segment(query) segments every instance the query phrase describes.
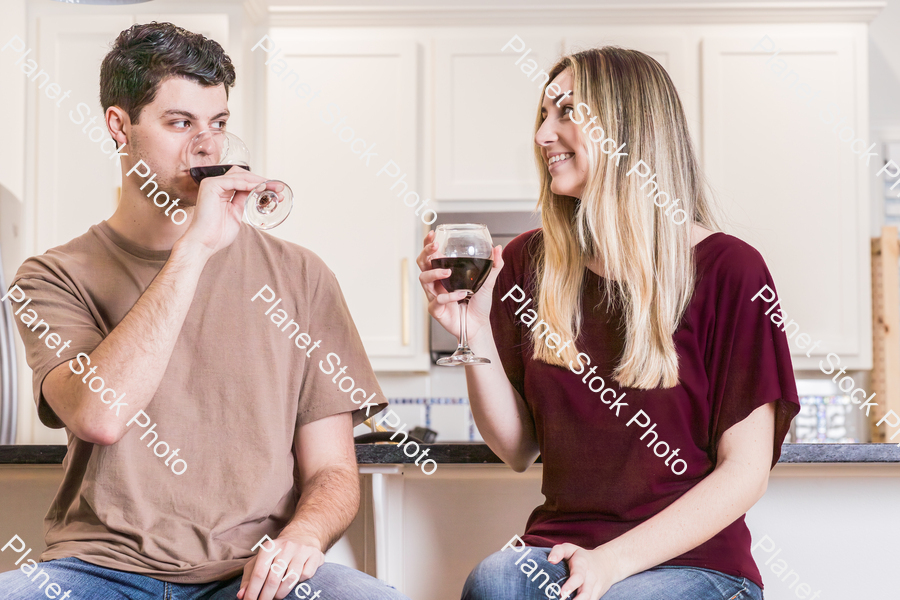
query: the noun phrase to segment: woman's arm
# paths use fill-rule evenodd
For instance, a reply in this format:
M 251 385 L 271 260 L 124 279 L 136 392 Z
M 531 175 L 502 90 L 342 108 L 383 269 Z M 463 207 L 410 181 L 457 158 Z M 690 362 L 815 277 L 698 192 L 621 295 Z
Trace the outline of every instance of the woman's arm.
M 490 365 L 465 366 L 470 404 L 479 432 L 493 452 L 518 473 L 528 468 L 539 455 L 534 423 L 527 405 L 506 377 L 494 340 L 489 319 L 494 285 L 503 264 L 501 250 L 498 245 L 492 252 L 493 265 L 490 275 L 481 288 L 469 301 L 467 324 L 468 341 L 473 352 L 490 360 Z M 419 279 L 429 302 L 428 311 L 448 332 L 459 338 L 459 313 L 457 302 L 467 294 L 463 291 L 448 293 L 438 281 L 449 276 L 450 269 L 432 269 L 429 256 L 436 251 L 433 230 L 425 237 L 424 248 L 416 260 L 421 272 Z
M 719 443 L 717 465 L 711 473 L 668 507 L 632 530 L 593 550 L 586 550 L 570 544 L 556 545 L 549 556 L 550 562 L 557 563 L 563 559 L 568 559 L 571 576 L 562 588 L 561 598 L 573 590 L 581 590 L 574 600 L 597 600 L 615 583 L 680 555 L 702 544 L 736 520 L 758 501 L 766 491 L 772 460 L 774 429 L 774 403 L 769 403 L 756 409 L 745 419 L 725 431 Z
M 466 366 L 466 377 L 470 406 L 480 434 L 491 449 L 508 465 L 517 472 L 523 472 L 535 461 L 539 454 L 534 422 L 530 410 L 516 389 L 512 386 L 505 373 L 495 343 L 489 321 L 479 332 L 479 337 L 475 339 L 469 337 L 469 344 L 475 354 L 487 358 L 492 362 L 488 365 Z

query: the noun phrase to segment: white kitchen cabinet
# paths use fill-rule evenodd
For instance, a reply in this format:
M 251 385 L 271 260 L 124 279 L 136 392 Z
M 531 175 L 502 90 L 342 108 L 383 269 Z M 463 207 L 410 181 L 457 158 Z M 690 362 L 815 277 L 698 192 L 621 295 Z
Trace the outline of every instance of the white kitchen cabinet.
M 791 343 L 795 369 L 818 369 L 820 360 L 833 351 L 849 369 L 870 369 L 872 360 L 869 225 L 869 185 L 882 160 L 877 157 L 870 163 L 850 149 L 854 139 L 868 140 L 867 39 L 864 25 L 849 25 L 825 35 L 774 33 L 758 47 L 766 31 L 736 36 L 709 35 L 703 39 L 703 165 L 726 217 L 727 230 L 757 248 L 765 258 L 775 282 L 782 308 L 819 347 L 809 354 Z M 869 142 L 858 141 L 856 148 L 868 148 Z
M 539 184 L 534 156 L 533 123 L 540 106 L 543 77 L 539 70 L 549 71 L 562 52 L 562 31 L 543 36 L 522 35 L 507 50 L 502 50 L 515 34 L 473 35 L 437 39 L 435 46 L 435 116 L 435 197 L 442 201 L 477 200 L 528 201 L 530 209 L 538 198 Z
M 595 28 L 571 28 L 546 27 L 541 34 L 530 30 L 515 34 L 498 31 L 492 35 L 464 30 L 452 37 L 438 37 L 435 44 L 435 196 L 444 204 L 468 210 L 478 203 L 492 202 L 491 209 L 503 208 L 501 201 L 517 209 L 532 208 L 539 195 L 538 174 L 534 157 L 534 120 L 540 105 L 543 76 L 538 75 L 540 70 L 548 71 L 562 54 L 610 43 L 647 52 L 666 68 L 679 90 L 690 122 L 695 130 L 699 108 L 696 87 L 698 65 L 688 60 L 687 36 L 670 29 L 659 35 L 649 36 L 632 28 L 613 27 Z
M 64 243 L 86 232 L 90 226 L 110 217 L 116 208 L 119 165 L 100 150 L 100 145 L 88 137 L 92 127 L 103 126 L 103 113 L 99 100 L 99 75 L 101 62 L 118 33 L 134 24 L 134 15 L 81 17 L 63 16 L 47 16 L 38 21 L 40 46 L 32 54 L 40 68 L 51 74 L 50 83 L 57 82 L 64 92 L 71 91 L 70 97 L 55 101 L 47 98 L 33 83 L 29 84 L 29 106 L 35 108 L 36 158 L 34 162 L 34 213 L 41 216 L 36 221 L 36 247 L 32 253 L 42 253 L 50 248 Z M 96 120 L 91 126 L 85 125 L 93 116 Z M 110 137 L 104 131 L 101 140 Z M 96 131 L 94 140 L 100 137 Z
M 300 30 L 273 30 L 270 36 L 274 43 L 269 65 L 258 65 L 266 70 L 266 174 L 286 180 L 295 192 L 295 206 L 289 219 L 271 233 L 300 244 L 318 253 L 336 274 L 372 364 L 377 370 L 428 370 L 428 358 L 425 346 L 423 295 L 418 284 L 415 257 L 421 247 L 424 223 L 404 201 L 406 194 L 417 193 L 422 200 L 430 195 L 420 186 L 418 50 L 415 40 L 376 40 L 357 35 L 345 41 L 312 40 Z M 378 174 L 391 161 L 396 166 Z

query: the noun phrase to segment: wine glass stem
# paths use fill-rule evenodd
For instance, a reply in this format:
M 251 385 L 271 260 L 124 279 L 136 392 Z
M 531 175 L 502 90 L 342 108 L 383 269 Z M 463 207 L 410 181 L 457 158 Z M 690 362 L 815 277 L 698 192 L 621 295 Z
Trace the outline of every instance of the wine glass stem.
M 460 313 L 460 338 L 458 351 L 470 352 L 467 337 L 467 306 L 469 301 L 468 297 L 458 302 Z

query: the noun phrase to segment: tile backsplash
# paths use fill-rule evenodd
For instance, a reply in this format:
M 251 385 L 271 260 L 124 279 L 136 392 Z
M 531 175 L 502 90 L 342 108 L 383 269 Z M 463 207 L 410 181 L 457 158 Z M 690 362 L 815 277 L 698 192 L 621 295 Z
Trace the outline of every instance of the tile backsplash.
M 436 443 L 448 442 L 483 441 L 476 428 L 467 397 L 457 397 L 455 398 L 388 398 L 389 406 L 408 426 L 408 430 L 419 425 L 437 431 Z
M 850 397 L 846 395 L 811 396 L 800 396 L 801 410 L 794 420 L 787 440 L 796 443 L 857 443 L 867 440 L 866 421 L 860 417 L 857 405 L 852 403 Z

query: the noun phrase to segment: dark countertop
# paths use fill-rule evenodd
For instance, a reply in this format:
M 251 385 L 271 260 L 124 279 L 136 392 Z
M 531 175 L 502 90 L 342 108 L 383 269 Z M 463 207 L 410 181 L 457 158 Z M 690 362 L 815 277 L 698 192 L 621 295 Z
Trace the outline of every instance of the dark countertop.
M 779 464 L 893 463 L 900 464 L 900 449 L 894 444 L 789 444 L 785 443 Z M 426 444 L 422 447 L 429 450 L 427 458 L 433 459 L 439 464 L 501 464 L 500 459 L 483 443 L 460 443 Z M 0 447 L 0 465 L 19 465 L 60 464 L 66 452 L 66 445 L 5 445 Z M 407 457 L 397 445 L 375 444 L 357 444 L 356 449 L 358 461 L 360 465 L 414 463 L 415 457 Z

